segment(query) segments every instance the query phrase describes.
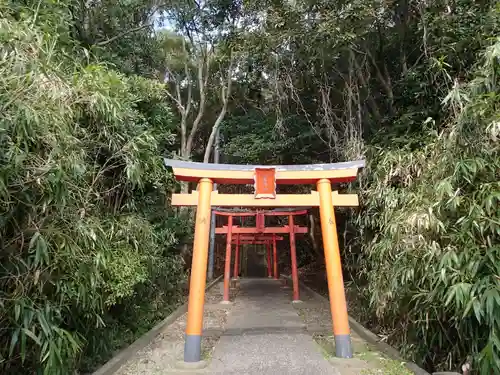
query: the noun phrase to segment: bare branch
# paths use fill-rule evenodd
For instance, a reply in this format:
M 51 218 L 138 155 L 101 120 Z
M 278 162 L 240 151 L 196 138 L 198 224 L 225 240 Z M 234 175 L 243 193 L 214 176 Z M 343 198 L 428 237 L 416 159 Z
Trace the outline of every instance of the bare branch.
M 181 114 L 184 112 L 183 108 L 182 103 L 179 102 L 178 99 L 167 90 L 166 93 L 166 94 L 176 105 L 178 109 Z
M 116 35 L 106 40 L 98 42 L 95 43 L 96 46 L 104 46 L 110 43 L 127 35 L 141 30 L 153 26 L 153 24 L 144 24 L 146 25 L 139 26 L 135 28 L 130 29 Z
M 203 117 L 206 105 L 206 87 L 209 71 L 207 67 L 205 72 L 205 65 L 207 64 L 206 59 L 207 61 L 208 57 L 206 53 L 202 53 L 201 57 L 201 61 L 198 59 L 198 81 L 200 97 L 198 112 L 196 117 L 194 121 L 184 150 L 185 154 L 182 156 L 188 157 L 190 156 L 194 137 L 197 131 Z M 204 77 L 204 73 L 205 73 L 206 77 Z
M 224 118 L 226 113 L 230 95 L 231 95 L 232 78 L 234 59 L 233 55 L 231 50 L 230 57 L 230 62 L 225 83 L 223 83 L 221 88 L 223 105 L 221 110 L 212 128 L 210 136 L 205 150 L 204 157 L 204 162 L 208 164 L 211 154 L 212 148 L 218 129 Z
M 389 100 L 389 105 L 392 113 L 394 98 L 391 82 L 390 77 L 387 73 L 387 69 L 384 63 L 386 75 L 386 77 L 383 75 L 374 57 L 368 48 L 367 47 L 366 52 L 366 53 L 370 59 L 375 69 L 377 77 L 384 89 L 386 93 Z
M 186 116 L 188 116 L 191 108 L 192 100 L 192 84 L 190 70 L 188 65 L 189 61 L 185 42 L 185 40 L 183 37 L 183 51 L 186 57 L 184 64 L 185 74 L 186 78 L 185 78 L 188 84 L 188 89 L 186 102 L 185 113 L 186 111 Z
M 286 72 L 286 78 L 285 83 L 290 91 L 292 99 L 300 108 L 300 109 L 308 123 L 310 124 L 311 128 L 322 142 L 327 146 L 329 146 L 329 142 L 322 137 L 320 129 L 318 130 L 316 125 L 312 122 L 311 117 L 308 112 L 304 107 L 296 88 L 293 83 L 291 76 L 289 72 Z
M 361 87 L 364 87 L 367 92 L 366 97 L 367 101 L 372 113 L 376 120 L 376 121 L 380 121 L 381 117 L 379 109 L 375 101 L 368 90 L 369 87 L 367 81 L 363 75 L 363 71 L 360 66 L 352 49 L 350 52 L 352 60 L 354 64 L 358 79 L 361 83 Z
M 167 76 L 172 78 L 174 82 L 174 87 L 176 92 L 176 96 L 172 95 L 167 89 L 166 93 L 169 98 L 174 101 L 180 113 L 183 114 L 185 111 L 184 104 L 183 106 L 182 101 L 180 93 L 180 83 L 177 78 L 175 78 L 173 73 L 167 66 L 165 69 L 165 77 L 168 77 Z

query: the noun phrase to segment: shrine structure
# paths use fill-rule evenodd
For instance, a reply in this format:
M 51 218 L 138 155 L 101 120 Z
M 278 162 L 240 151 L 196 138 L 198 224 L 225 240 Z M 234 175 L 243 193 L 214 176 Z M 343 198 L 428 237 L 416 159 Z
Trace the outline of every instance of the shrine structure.
M 296 249 L 296 240 L 295 235 L 307 233 L 308 228 L 294 225 L 294 216 L 307 214 L 307 210 L 263 210 L 240 212 L 242 211 L 224 211 L 220 210 L 215 210 L 215 214 L 221 216 L 226 216 L 228 221 L 226 226 L 216 228 L 215 234 L 226 234 L 226 248 L 225 261 L 224 284 L 224 292 L 223 303 L 229 303 L 229 288 L 232 235 L 235 235 L 237 240 L 241 235 L 253 235 L 264 239 L 266 245 L 268 272 L 268 277 L 272 277 L 271 260 L 273 258 L 273 267 L 275 279 L 279 278 L 277 267 L 277 245 L 276 247 L 277 234 L 289 234 L 293 290 L 293 302 L 300 302 Z M 266 216 L 276 217 L 283 216 L 288 217 L 288 225 L 280 227 L 267 227 L 265 221 Z M 256 225 L 253 227 L 233 226 L 233 217 L 254 217 Z M 239 245 L 237 241 L 235 252 L 234 275 L 238 276 L 239 250 Z M 273 247 L 271 255 L 271 240 Z
M 265 207 L 319 207 L 333 329 L 337 357 L 352 358 L 352 348 L 345 295 L 334 208 L 358 206 L 358 196 L 354 194 L 340 194 L 336 191 L 332 192 L 332 184 L 352 182 L 356 179 L 359 169 L 364 167 L 364 161 L 358 161 L 328 164 L 321 164 L 286 166 L 263 166 L 199 163 L 165 159 L 165 166 L 171 167 L 177 180 L 198 183 L 198 190 L 188 194 L 172 194 L 172 206 L 197 206 L 188 307 L 184 354 L 184 361 L 193 363 L 201 361 L 201 347 L 204 301 L 207 268 L 211 207 L 245 207 L 257 209 Z M 255 188 L 254 194 L 220 194 L 212 189 L 214 184 L 253 184 Z M 276 187 L 281 184 L 307 185 L 314 184 L 317 190 L 306 194 L 277 194 Z M 228 222 L 227 229 L 221 230 L 231 238 L 233 233 L 232 222 Z M 281 234 L 265 228 L 262 234 Z M 242 226 L 238 235 L 247 234 Z M 292 214 L 289 226 L 294 227 Z
M 232 245 L 235 245 L 234 269 L 232 281 L 236 281 L 239 279 L 240 261 L 240 246 L 245 245 L 266 245 L 267 272 L 268 278 L 279 279 L 277 256 L 277 249 L 276 242 L 284 240 L 284 237 L 274 235 L 241 235 L 237 234 L 232 240 Z M 272 253 L 271 247 L 272 245 L 274 250 Z

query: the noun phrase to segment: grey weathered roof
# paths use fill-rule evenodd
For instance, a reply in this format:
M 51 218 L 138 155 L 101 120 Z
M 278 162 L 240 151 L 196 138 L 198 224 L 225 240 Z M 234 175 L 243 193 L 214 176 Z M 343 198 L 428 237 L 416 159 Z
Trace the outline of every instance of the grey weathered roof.
M 319 171 L 359 168 L 363 168 L 365 165 L 365 161 L 361 160 L 345 162 L 321 164 L 286 165 L 248 165 L 203 163 L 169 159 L 165 158 L 164 162 L 166 166 L 177 168 L 196 169 L 208 170 L 251 171 L 257 168 L 274 168 L 278 171 Z

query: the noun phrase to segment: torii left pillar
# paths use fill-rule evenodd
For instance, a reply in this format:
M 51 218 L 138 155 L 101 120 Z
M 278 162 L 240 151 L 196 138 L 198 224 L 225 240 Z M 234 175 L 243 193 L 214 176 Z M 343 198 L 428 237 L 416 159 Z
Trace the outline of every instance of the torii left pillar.
M 272 264 L 271 247 L 271 243 L 268 241 L 266 241 L 267 262 L 267 264 L 268 278 L 272 278 Z
M 240 235 L 238 234 L 236 234 L 236 244 L 234 261 L 233 278 L 233 280 L 238 280 L 239 278 L 239 265 L 240 261 L 239 259 Z
M 223 289 L 224 287 L 223 295 L 223 299 L 222 304 L 230 304 L 230 285 L 231 263 L 231 257 L 232 235 L 232 228 L 233 218 L 230 214 L 228 217 L 228 232 L 226 238 L 226 250 L 225 261 L 224 276 L 224 280 Z
M 294 227 L 295 229 L 293 215 L 289 215 L 289 226 L 290 246 L 292 275 L 293 293 L 293 300 L 292 302 L 296 303 L 300 303 L 299 291 L 298 270 L 296 251 L 296 247 L 295 234 Z
M 279 279 L 278 268 L 277 255 L 277 251 L 276 236 L 277 235 L 273 234 L 273 241 L 272 239 L 273 245 L 273 263 L 274 279 L 278 280 Z
M 212 180 L 203 177 L 199 182 L 199 195 L 196 216 L 194 240 L 188 306 L 187 322 L 185 338 L 184 359 L 185 362 L 199 362 L 201 359 L 201 345 L 206 278 L 210 225 L 211 203 L 211 194 L 213 186 Z

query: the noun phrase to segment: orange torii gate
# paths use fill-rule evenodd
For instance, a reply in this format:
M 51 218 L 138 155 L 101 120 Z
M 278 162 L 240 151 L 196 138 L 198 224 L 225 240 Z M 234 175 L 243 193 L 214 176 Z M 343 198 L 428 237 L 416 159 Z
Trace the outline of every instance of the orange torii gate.
M 261 166 L 199 163 L 165 159 L 165 165 L 172 168 L 177 181 L 198 182 L 198 190 L 188 194 L 172 194 L 172 206 L 197 206 L 188 308 L 184 355 L 184 361 L 192 363 L 201 361 L 201 344 L 208 251 L 211 207 L 319 207 L 324 248 L 331 311 L 336 351 L 337 357 L 352 358 L 352 348 L 343 280 L 334 207 L 358 206 L 358 198 L 356 194 L 340 194 L 336 191 L 332 192 L 332 183 L 341 183 L 354 181 L 360 168 L 364 167 L 364 160 L 342 163 L 284 166 Z M 213 183 L 222 184 L 255 184 L 255 194 L 220 194 L 213 190 Z M 318 190 L 307 194 L 276 194 L 277 184 L 314 184 Z
M 272 240 L 274 259 L 273 266 L 275 278 L 278 279 L 277 264 L 277 259 L 276 234 L 288 233 L 290 237 L 290 248 L 293 288 L 293 302 L 300 302 L 295 238 L 295 234 L 300 233 L 307 233 L 307 227 L 302 227 L 294 225 L 294 216 L 307 214 L 307 210 L 276 210 L 266 211 L 262 210 L 241 212 L 229 211 L 224 211 L 220 210 L 214 210 L 216 215 L 228 217 L 228 225 L 221 227 L 215 229 L 215 234 L 226 234 L 226 250 L 225 261 L 224 284 L 224 292 L 223 303 L 229 303 L 229 289 L 231 250 L 232 236 L 234 233 L 238 239 L 240 235 L 248 234 L 265 236 L 267 234 L 272 236 L 268 240 Z M 265 216 L 287 216 L 289 221 L 289 225 L 281 227 L 265 227 Z M 245 227 L 233 226 L 233 217 L 255 217 L 256 227 Z M 271 267 L 271 251 L 270 244 L 267 244 L 267 252 L 268 277 L 272 277 Z M 239 244 L 236 243 L 234 274 L 237 279 L 237 268 L 239 261 Z

